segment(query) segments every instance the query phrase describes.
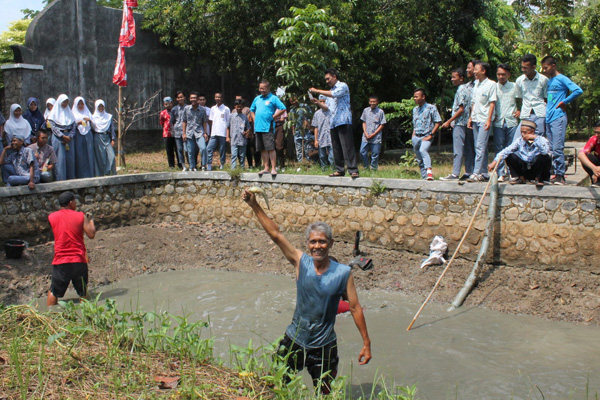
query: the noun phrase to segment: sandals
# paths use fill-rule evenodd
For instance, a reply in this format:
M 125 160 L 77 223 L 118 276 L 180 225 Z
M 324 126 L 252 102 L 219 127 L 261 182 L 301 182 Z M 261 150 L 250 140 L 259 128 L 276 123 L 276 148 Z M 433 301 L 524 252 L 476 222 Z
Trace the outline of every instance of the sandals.
M 336 172 L 333 173 L 328 176 L 330 177 L 343 177 L 344 175 L 345 174 L 336 171 Z
M 259 171 L 258 174 L 260 176 L 262 176 L 264 174 L 268 174 L 269 172 L 269 170 L 261 170 L 263 171 Z
M 359 177 L 359 173 L 358 172 L 354 172 L 352 173 L 351 174 L 351 178 L 354 179 Z

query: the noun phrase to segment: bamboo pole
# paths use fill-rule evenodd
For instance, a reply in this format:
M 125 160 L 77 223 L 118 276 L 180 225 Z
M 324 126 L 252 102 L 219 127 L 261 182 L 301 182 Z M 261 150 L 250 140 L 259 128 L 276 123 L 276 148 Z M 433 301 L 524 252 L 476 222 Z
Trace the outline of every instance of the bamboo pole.
M 453 255 L 449 262 L 436 282 L 433 288 L 429 294 L 426 299 L 417 312 L 407 329 L 409 331 L 420 314 L 436 290 L 449 268 L 452 264 L 455 258 L 456 258 L 461 247 L 471 229 L 476 218 L 478 212 L 481 206 L 489 188 L 492 182 L 492 179 L 490 179 L 487 184 L 479 202 L 474 212 L 470 222 Z M 492 176 L 495 174 L 499 163 L 496 163 L 496 165 L 492 172 Z
M 491 240 L 497 207 L 498 191 L 498 179 L 497 174 L 494 174 L 492 178 L 492 187 L 490 193 L 490 204 L 488 210 L 488 220 L 486 225 L 485 232 L 478 255 L 477 259 L 473 268 L 462 289 L 461 289 L 448 309 L 448 311 L 452 311 L 462 305 L 465 299 L 472 289 L 477 279 L 477 273 L 481 264 L 485 258 Z

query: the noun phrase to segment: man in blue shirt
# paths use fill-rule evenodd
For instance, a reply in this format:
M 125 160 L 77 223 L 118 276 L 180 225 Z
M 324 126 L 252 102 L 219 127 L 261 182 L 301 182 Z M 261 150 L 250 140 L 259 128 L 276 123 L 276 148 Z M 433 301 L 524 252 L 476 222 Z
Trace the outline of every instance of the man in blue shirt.
M 488 165 L 488 171 L 492 171 L 501 160 L 505 160 L 508 167 L 513 178 L 509 181 L 512 184 L 518 183 L 522 184 L 529 180 L 535 179 L 536 186 L 541 187 L 549 179 L 551 162 L 549 141 L 544 137 L 536 134 L 536 125 L 535 121 L 525 120 L 521 122 L 521 136 L 510 145 L 497 154 L 493 162 Z
M 565 185 L 565 170 L 564 145 L 567 123 L 566 106 L 572 102 L 583 93 L 582 89 L 568 78 L 557 71 L 556 60 L 551 56 L 547 56 L 542 59 L 542 71 L 545 76 L 549 78 L 547 89 L 546 130 L 546 134 L 551 144 L 552 149 L 554 177 L 550 180 L 552 184 Z
M 332 177 L 340 177 L 345 175 L 345 171 L 344 162 L 353 179 L 359 177 L 352 127 L 352 118 L 350 104 L 350 96 L 349 89 L 347 84 L 338 80 L 338 71 L 332 68 L 325 70 L 325 77 L 326 83 L 330 86 L 330 90 L 321 90 L 314 88 L 310 88 L 310 92 L 320 95 L 324 95 L 327 99 L 325 104 L 320 103 L 316 98 L 312 99 L 314 103 L 324 110 L 331 110 L 330 125 L 330 132 L 334 154 L 335 172 L 330 175 Z
M 314 222 L 305 230 L 309 255 L 294 247 L 281 232 L 275 222 L 266 215 L 253 194 L 245 190 L 241 197 L 252 209 L 263 228 L 280 249 L 287 260 L 294 266 L 297 290 L 296 307 L 292 322 L 286 330 L 285 336 L 280 343 L 278 352 L 286 361 L 291 371 L 299 371 L 306 367 L 313 380 L 313 384 L 325 394 L 330 393 L 330 383 L 337 373 L 337 367 L 339 360 L 337 353 L 337 340 L 334 328 L 338 304 L 341 298 L 347 299 L 353 319 L 363 339 L 363 346 L 358 357 L 359 365 L 367 364 L 371 358 L 370 340 L 365 319 L 357 294 L 352 273 L 349 266 L 338 263 L 328 256 L 333 243 L 331 227 L 323 222 Z
M 434 137 L 441 124 L 441 118 L 435 105 L 426 102 L 426 94 L 425 90 L 421 88 L 417 88 L 414 92 L 413 99 L 417 105 L 413 110 L 413 130 L 411 139 L 416 158 L 419 165 L 422 178 L 430 181 L 434 180 L 431 159 L 429 153 L 429 149 L 432 143 Z
M 262 80 L 259 85 L 259 89 L 260 95 L 255 98 L 250 108 L 251 118 L 254 122 L 254 129 L 256 137 L 256 150 L 261 151 L 261 155 L 263 162 L 263 170 L 257 173 L 261 176 L 266 173 L 269 173 L 269 161 L 271 167 L 270 172 L 273 177 L 277 176 L 276 165 L 275 132 L 274 127 L 274 119 L 278 118 L 287 109 L 279 98 L 270 92 L 270 83 L 266 80 Z

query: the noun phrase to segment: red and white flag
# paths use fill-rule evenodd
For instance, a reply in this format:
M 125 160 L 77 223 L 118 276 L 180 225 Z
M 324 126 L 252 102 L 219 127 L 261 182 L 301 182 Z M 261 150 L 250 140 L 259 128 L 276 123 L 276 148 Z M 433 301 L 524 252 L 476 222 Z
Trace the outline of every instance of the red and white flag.
M 132 9 L 129 4 L 135 2 L 135 6 L 137 6 L 137 1 L 133 0 L 124 0 L 123 7 L 123 12 L 122 23 L 120 32 L 119 41 L 120 46 L 125 47 L 131 47 L 135 44 L 136 38 L 135 26 L 135 22 Z
M 126 3 L 128 7 L 138 7 L 138 3 L 137 0 L 126 0 Z
M 126 87 L 127 85 L 127 77 L 125 61 L 125 49 L 119 45 L 117 61 L 115 66 L 113 78 L 113 83 L 119 86 Z

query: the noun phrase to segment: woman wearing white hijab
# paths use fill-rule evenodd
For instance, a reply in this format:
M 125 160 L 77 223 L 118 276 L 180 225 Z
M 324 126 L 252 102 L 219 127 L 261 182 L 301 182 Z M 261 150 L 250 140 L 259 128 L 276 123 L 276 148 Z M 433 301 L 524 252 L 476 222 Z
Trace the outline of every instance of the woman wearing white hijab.
M 94 142 L 93 134 L 91 132 L 91 122 L 92 116 L 82 97 L 77 97 L 74 102 L 72 110 L 76 123 L 76 133 L 74 138 L 75 154 L 75 170 L 77 178 L 90 178 L 95 176 L 95 165 Z
M 48 98 L 46 101 L 46 108 L 44 114 L 44 119 L 47 120 L 49 115 L 53 108 L 56 102 L 56 99 L 52 98 Z
M 52 131 L 52 146 L 56 152 L 57 160 L 55 168 L 56 181 L 71 179 L 75 179 L 75 150 L 72 141 L 75 134 L 76 125 L 75 118 L 69 106 L 69 99 L 67 95 L 61 94 L 56 101 L 56 103 L 48 117 L 48 122 Z
M 92 116 L 92 127 L 94 134 L 95 164 L 95 170 L 96 176 L 116 175 L 116 168 L 114 147 L 115 141 L 115 133 L 112 115 L 105 112 L 105 104 L 103 100 L 99 99 L 95 102 L 95 110 Z
M 27 140 L 31 135 L 31 127 L 28 121 L 22 117 L 23 111 L 20 105 L 16 104 L 12 104 L 10 108 L 10 113 L 9 118 L 6 122 L 4 128 L 5 132 L 5 136 L 7 140 L 7 145 L 10 145 L 13 137 L 16 136 L 23 136 Z M 27 126 L 29 128 L 27 131 Z

